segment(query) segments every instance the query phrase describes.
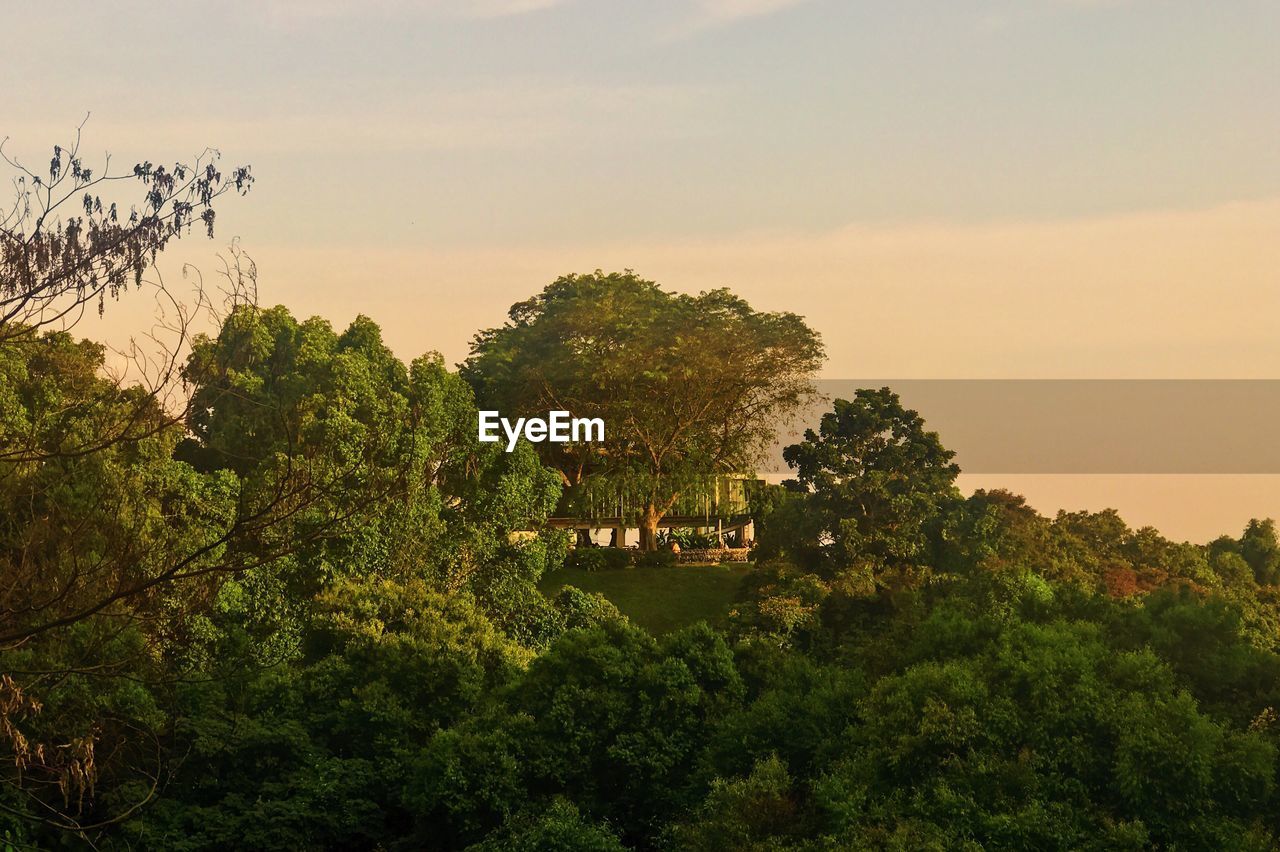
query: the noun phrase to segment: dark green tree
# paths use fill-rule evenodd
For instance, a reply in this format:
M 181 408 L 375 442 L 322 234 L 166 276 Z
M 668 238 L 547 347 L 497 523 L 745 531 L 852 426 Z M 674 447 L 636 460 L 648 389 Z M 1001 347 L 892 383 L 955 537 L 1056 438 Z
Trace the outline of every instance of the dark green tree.
M 818 522 L 816 542 L 830 568 L 837 571 L 868 562 L 879 567 L 899 567 L 926 564 L 932 555 L 930 537 L 946 506 L 959 498 L 953 482 L 960 471 L 936 433 L 928 431 L 918 413 L 903 407 L 897 395 L 888 388 L 858 390 L 853 400 L 835 400 L 833 411 L 824 414 L 817 431 L 807 430 L 803 441 L 784 449 L 784 458 L 796 472 L 798 488 L 808 495 L 808 505 Z
M 1255 578 L 1259 584 L 1274 585 L 1280 584 L 1280 541 L 1278 541 L 1275 522 L 1271 519 L 1259 520 L 1254 518 L 1248 524 L 1239 542 L 1239 553 L 1253 570 Z

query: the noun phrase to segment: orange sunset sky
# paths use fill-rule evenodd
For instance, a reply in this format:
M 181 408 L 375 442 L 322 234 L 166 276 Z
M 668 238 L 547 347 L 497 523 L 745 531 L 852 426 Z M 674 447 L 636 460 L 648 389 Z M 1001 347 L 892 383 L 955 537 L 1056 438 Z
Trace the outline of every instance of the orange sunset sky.
M 229 164 L 252 163 L 257 183 L 251 195 L 221 204 L 218 242 L 186 238 L 160 264 L 171 283 L 187 262 L 212 275 L 218 250 L 234 235 L 258 264 L 261 299 L 343 324 L 359 312 L 373 317 L 403 358 L 433 349 L 458 362 L 475 330 L 502 322 L 507 308 L 565 272 L 628 268 L 677 291 L 729 286 L 759 308 L 797 311 L 822 333 L 829 352 L 825 378 L 1280 378 L 1280 3 L 1152 0 L 923 0 L 890 4 L 849 0 L 463 0 L 459 2 L 247 2 L 72 4 L 65 14 L 10 10 L 9 67 L 42 70 L 0 90 L 0 133 L 10 154 L 36 164 L 91 111 L 85 133 L 87 162 L 110 150 L 116 163 L 185 159 L 213 144 Z M 962 488 L 1010 486 L 1040 509 L 1117 507 L 1130 522 L 1196 541 L 1239 531 L 1250 516 L 1280 516 L 1280 476 L 971 476 Z M 122 343 L 152 307 L 140 297 L 81 324 L 80 334 Z

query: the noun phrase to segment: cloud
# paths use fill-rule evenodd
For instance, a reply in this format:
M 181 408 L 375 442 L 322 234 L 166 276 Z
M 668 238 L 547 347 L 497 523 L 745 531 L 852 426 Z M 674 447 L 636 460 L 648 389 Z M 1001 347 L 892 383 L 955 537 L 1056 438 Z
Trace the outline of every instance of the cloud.
M 124 159 L 164 152 L 170 157 L 192 156 L 204 144 L 213 144 L 233 157 L 257 157 L 264 154 L 377 155 L 398 151 L 531 150 L 554 144 L 560 150 L 614 143 L 620 139 L 658 140 L 691 137 L 707 126 L 707 105 L 717 95 L 712 87 L 676 84 L 590 84 L 558 79 L 521 79 L 454 88 L 432 87 L 375 99 L 360 96 L 334 97 L 321 109 L 284 103 L 254 114 L 173 111 L 161 116 L 146 112 L 112 112 L 109 117 L 92 116 L 84 134 L 93 151 L 109 150 Z M 4 125 L 0 137 L 12 136 L 10 147 L 20 156 L 35 163 L 53 141 L 66 140 L 75 122 L 24 120 Z
M 808 317 L 828 341 L 830 376 L 876 375 L 927 378 L 1179 378 L 1272 377 L 1280 373 L 1280 348 L 1272 320 L 1280 309 L 1274 269 L 1280 268 L 1280 198 L 1190 210 L 1154 211 L 1070 220 L 1036 222 L 855 225 L 830 231 L 738 234 L 720 237 L 571 242 L 537 245 L 490 244 L 443 248 L 321 244 L 260 246 L 254 254 L 263 275 L 264 297 L 340 318 L 363 311 L 383 322 L 388 341 L 406 357 L 431 347 L 460 358 L 469 331 L 502 321 L 507 308 L 565 272 L 630 267 L 668 287 L 694 292 L 727 285 L 759 308 L 794 311 Z
M 687 37 L 703 31 L 730 25 L 738 21 L 769 16 L 810 1 L 811 0 L 693 0 L 691 14 L 678 23 L 674 29 L 669 32 L 668 37 L 674 39 Z
M 427 16 L 485 20 L 506 18 L 530 14 L 563 5 L 570 0 L 268 0 L 263 6 L 269 18 L 278 24 L 363 17 L 401 18 L 412 16 Z
M 470 3 L 459 5 L 471 7 L 465 13 L 467 17 L 488 18 L 499 18 L 517 16 L 545 10 L 565 4 L 568 0 L 471 0 Z
M 1002 9 L 994 10 L 980 18 L 978 22 L 978 30 L 984 32 L 1000 32 L 1024 23 L 1037 20 L 1051 15 L 1079 13 L 1116 9 L 1136 5 L 1147 0 L 1042 0 L 1038 3 L 1026 2 Z

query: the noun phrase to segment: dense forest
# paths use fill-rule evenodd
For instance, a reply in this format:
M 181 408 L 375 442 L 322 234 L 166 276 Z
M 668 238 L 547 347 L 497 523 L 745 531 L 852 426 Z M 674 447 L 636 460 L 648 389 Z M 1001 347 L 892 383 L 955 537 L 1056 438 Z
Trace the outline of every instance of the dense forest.
M 584 850 L 1085 849 L 1273 849 L 1279 837 L 1280 543 L 1271 520 L 1203 545 L 1169 541 L 1153 529 L 1130 529 L 1115 512 L 1040 514 L 1011 492 L 960 493 L 952 451 L 887 387 L 843 399 L 785 453 L 795 479 L 754 494 L 755 562 L 729 611 L 659 636 L 634 625 L 611 601 L 568 585 L 550 597 L 537 584 L 565 563 L 572 537 L 545 524 L 567 489 L 596 478 L 641 492 L 638 519 L 657 514 L 696 473 L 740 468 L 804 394 L 822 345 L 798 316 L 757 313 L 726 290 L 680 298 L 628 273 L 567 276 L 513 309 L 508 325 L 479 334 L 461 370 L 430 353 L 405 364 L 365 316 L 340 329 L 238 296 L 154 383 L 112 380 L 108 350 L 50 322 L 50 311 L 130 292 L 153 254 L 195 220 L 212 231 L 212 200 L 248 173 L 142 169 L 149 212 L 129 223 L 92 199 L 94 177 L 60 151 L 54 175 L 87 210 L 78 226 L 6 231 L 0 355 L 0 843 L 4 848 Z M 635 399 L 637 424 L 675 424 L 662 453 L 623 439 L 594 451 L 478 442 L 477 398 L 528 389 L 513 365 L 528 363 L 617 419 Z M 699 371 L 732 364 L 736 381 L 709 389 L 681 372 L 701 342 Z M 679 417 L 724 398 L 741 388 L 701 432 Z M 596 368 L 585 374 L 556 347 L 569 339 Z M 774 352 L 744 374 L 744 350 Z M 253 270 L 237 253 L 233 280 Z

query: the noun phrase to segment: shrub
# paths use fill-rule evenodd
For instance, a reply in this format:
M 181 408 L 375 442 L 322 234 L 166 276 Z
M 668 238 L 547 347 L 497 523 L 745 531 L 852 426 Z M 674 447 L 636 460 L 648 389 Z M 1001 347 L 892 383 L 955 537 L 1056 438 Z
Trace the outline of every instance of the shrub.
M 554 607 L 562 615 L 566 629 L 589 627 L 611 620 L 619 620 L 625 618 L 610 601 L 598 593 L 589 593 L 570 585 L 563 587 L 553 600 Z
M 633 563 L 632 551 L 614 548 L 579 547 L 570 550 L 564 561 L 565 567 L 590 572 L 631 567 Z
M 669 567 L 674 566 L 677 562 L 677 555 L 669 550 L 658 550 L 647 552 L 639 552 L 635 561 L 637 566 L 646 568 L 661 567 Z
M 673 543 L 678 544 L 681 550 L 714 548 L 720 546 L 720 540 L 718 536 L 712 533 L 699 533 L 695 530 L 689 529 L 671 529 L 658 532 L 658 543 L 663 546 L 669 546 Z

